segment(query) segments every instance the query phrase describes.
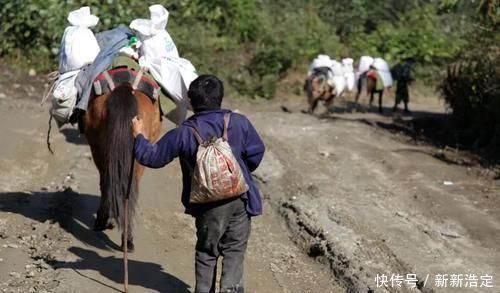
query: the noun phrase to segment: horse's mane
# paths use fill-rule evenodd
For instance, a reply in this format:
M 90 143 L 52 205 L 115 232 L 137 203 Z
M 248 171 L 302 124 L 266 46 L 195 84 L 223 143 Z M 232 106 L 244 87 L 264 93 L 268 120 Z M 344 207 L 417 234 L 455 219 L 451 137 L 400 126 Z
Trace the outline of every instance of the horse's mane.
M 137 101 L 134 95 L 132 86 L 128 83 L 123 83 L 116 87 L 110 94 L 107 99 L 106 111 L 107 121 L 106 141 L 102 144 L 106 149 L 104 153 L 107 154 L 104 164 L 107 186 L 101 186 L 101 189 L 109 196 L 111 207 L 110 217 L 116 220 L 119 227 L 123 227 L 124 200 L 129 192 L 129 217 L 133 220 L 138 192 L 136 178 L 132 178 L 134 160 L 133 155 L 134 143 L 134 139 L 131 128 L 131 119 L 138 114 L 138 108 Z

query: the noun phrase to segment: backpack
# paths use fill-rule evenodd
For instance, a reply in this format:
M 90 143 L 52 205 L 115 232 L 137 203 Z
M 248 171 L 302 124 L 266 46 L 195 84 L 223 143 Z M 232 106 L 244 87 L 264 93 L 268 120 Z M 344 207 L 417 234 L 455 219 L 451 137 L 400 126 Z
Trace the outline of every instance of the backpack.
M 198 131 L 194 127 L 190 127 L 199 145 L 196 156 L 196 164 L 192 173 L 191 190 L 189 203 L 208 203 L 236 197 L 248 191 L 248 187 L 239 164 L 234 155 L 228 142 L 228 138 L 227 131 L 230 119 L 230 113 L 224 114 L 224 124 L 223 137 L 219 138 L 213 137 L 208 140 L 204 141 Z

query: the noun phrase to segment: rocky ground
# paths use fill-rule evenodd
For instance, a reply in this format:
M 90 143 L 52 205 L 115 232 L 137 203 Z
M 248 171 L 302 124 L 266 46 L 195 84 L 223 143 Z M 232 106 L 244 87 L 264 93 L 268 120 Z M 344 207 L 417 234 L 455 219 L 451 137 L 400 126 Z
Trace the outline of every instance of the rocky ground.
M 265 198 L 265 215 L 255 218 L 246 265 L 246 289 L 252 292 L 500 292 L 500 183 L 489 176 L 490 171 L 480 167 L 460 152 L 434 148 L 400 132 L 392 125 L 427 115 L 443 115 L 443 107 L 436 98 L 420 96 L 412 105 L 413 116 L 393 115 L 387 108 L 385 115 L 346 112 L 346 103 L 337 103 L 336 113 L 319 118 L 303 114 L 303 98 L 281 93 L 275 101 L 226 100 L 225 105 L 248 115 L 264 139 L 267 149 L 263 165 L 254 173 Z M 0 181 L 0 290 L 4 292 L 113 292 L 122 290 L 122 255 L 118 250 L 119 232 L 94 233 L 91 229 L 99 199 L 98 176 L 84 138 L 74 128 L 66 127 L 59 132 L 54 127 L 51 141 L 55 154 L 51 155 L 46 149 L 47 106 L 40 107 L 39 102 L 44 86 L 40 77 L 32 77 L 2 69 L 8 73 L 0 77 L 0 127 L 2 134 Z M 194 286 L 194 221 L 183 213 L 180 201 L 180 169 L 175 162 L 163 169 L 147 171 L 142 182 L 135 252 L 129 258 L 131 292 L 189 292 Z M 163 131 L 173 126 L 165 121 Z

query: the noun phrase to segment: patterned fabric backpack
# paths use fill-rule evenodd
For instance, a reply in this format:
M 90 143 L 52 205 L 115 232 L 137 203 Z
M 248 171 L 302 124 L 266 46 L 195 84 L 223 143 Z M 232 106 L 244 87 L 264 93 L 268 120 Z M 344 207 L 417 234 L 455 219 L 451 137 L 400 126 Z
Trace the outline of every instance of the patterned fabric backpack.
M 196 157 L 196 164 L 193 171 L 192 177 L 190 199 L 190 203 L 205 203 L 218 201 L 238 196 L 249 190 L 240 166 L 234 155 L 228 142 L 228 138 L 227 131 L 230 119 L 230 113 L 224 114 L 224 124 L 223 137 L 219 138 L 213 137 L 208 140 L 204 141 L 198 131 L 194 128 L 190 127 L 199 145 Z

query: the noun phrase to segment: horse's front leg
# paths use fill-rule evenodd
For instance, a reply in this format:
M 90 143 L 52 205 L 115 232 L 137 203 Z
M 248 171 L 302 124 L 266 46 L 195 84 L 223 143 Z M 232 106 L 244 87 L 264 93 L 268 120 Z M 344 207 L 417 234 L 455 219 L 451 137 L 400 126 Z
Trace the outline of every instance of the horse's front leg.
M 313 115 L 319 101 L 317 100 L 319 99 L 310 98 L 309 101 L 309 107 L 308 112 L 309 114 Z
M 330 98 L 325 101 L 326 113 L 326 114 L 333 113 L 334 111 L 334 101 L 335 95 L 332 95 Z
M 371 108 L 373 104 L 374 98 L 374 92 L 372 91 L 370 92 L 369 107 Z
M 359 99 L 363 89 L 363 78 L 364 77 L 360 76 L 357 83 L 357 92 L 355 98 L 355 103 L 357 104 L 359 103 Z

